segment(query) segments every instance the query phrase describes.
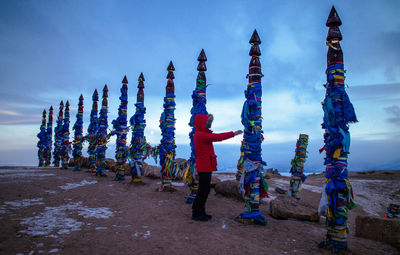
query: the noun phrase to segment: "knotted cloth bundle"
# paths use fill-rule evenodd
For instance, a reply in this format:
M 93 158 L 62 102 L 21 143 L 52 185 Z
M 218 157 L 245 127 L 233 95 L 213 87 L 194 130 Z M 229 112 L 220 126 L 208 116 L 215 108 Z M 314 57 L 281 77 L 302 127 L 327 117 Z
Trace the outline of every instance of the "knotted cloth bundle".
M 54 133 L 54 144 L 53 159 L 53 163 L 55 167 L 59 167 L 61 156 L 60 158 L 60 153 L 62 142 L 63 136 L 62 138 L 63 132 L 63 111 L 64 105 L 62 100 L 60 103 L 58 118 L 56 122 L 56 125 Z
M 400 205 L 394 204 L 390 204 L 388 208 L 387 206 L 387 213 L 386 218 L 397 218 L 399 217 L 400 209 Z
M 120 105 L 118 111 L 118 118 L 112 121 L 113 127 L 115 131 L 117 136 L 116 141 L 116 149 L 115 158 L 117 162 L 116 173 L 115 180 L 125 180 L 125 166 L 127 159 L 127 148 L 126 143 L 128 130 L 127 123 L 127 116 L 128 94 L 128 81 L 125 75 L 121 83 L 123 84 L 120 90 L 121 94 L 120 98 Z
M 192 94 L 192 101 L 191 116 L 190 120 L 189 125 L 192 129 L 189 134 L 191 150 L 191 155 L 186 164 L 184 175 L 184 179 L 186 182 L 189 190 L 189 194 L 186 201 L 189 204 L 193 202 L 196 196 L 198 188 L 198 178 L 196 170 L 196 158 L 193 139 L 195 131 L 194 123 L 194 119 L 197 114 L 201 114 L 208 115 L 206 108 L 206 87 L 207 89 L 205 71 L 207 71 L 206 64 L 207 58 L 205 54 L 204 49 L 202 49 L 200 54 L 197 59 L 199 62 L 197 69 L 198 73 L 196 80 L 196 87 Z
M 304 164 L 306 160 L 307 156 L 308 136 L 309 135 L 304 134 L 300 134 L 296 144 L 295 157 L 292 159 L 290 173 L 292 174 L 290 182 L 290 192 L 293 197 L 297 197 L 297 193 L 301 191 L 301 184 L 305 181 L 306 177 L 304 173 Z
M 74 171 L 81 171 L 81 162 L 83 143 L 83 101 L 84 99 L 82 93 L 79 98 L 78 109 L 76 116 L 76 121 L 73 127 L 74 132 L 73 149 L 73 154 L 74 162 L 75 166 Z
M 327 83 L 324 85 L 326 89 L 326 95 L 322 104 L 324 113 L 322 127 L 325 131 L 324 136 L 324 146 L 319 152 L 326 151 L 325 162 L 326 167 L 325 178 L 325 191 L 328 203 L 326 223 L 327 232 L 325 240 L 319 246 L 327 245 L 331 247 L 336 251 L 347 248 L 347 241 L 348 229 L 347 225 L 348 211 L 356 206 L 353 200 L 353 195 L 351 186 L 348 180 L 347 159 L 349 152 L 350 140 L 350 136 L 348 124 L 357 121 L 354 109 L 345 90 L 344 82 L 345 78 L 344 74 L 343 55 L 340 43 L 342 36 L 340 32 L 339 27 L 342 23 L 334 7 L 332 8 L 326 24 L 329 28 L 327 39 L 328 50 L 327 59 Z
M 263 139 L 262 134 L 262 123 L 261 102 L 262 92 L 261 79 L 263 75 L 261 71 L 261 65 L 259 59 L 261 53 L 259 47 L 261 41 L 255 29 L 250 40 L 251 47 L 250 52 L 251 60 L 249 66 L 249 73 L 247 77 L 249 81 L 245 94 L 246 100 L 243 106 L 241 117 L 241 121 L 244 127 L 244 135 L 241 147 L 241 155 L 238 162 L 237 168 L 238 170 L 236 176 L 240 181 L 241 190 L 246 202 L 246 209 L 244 213 L 240 214 L 240 218 L 244 219 L 248 219 L 257 224 L 266 225 L 265 217 L 261 213 L 259 209 L 260 197 L 267 196 L 268 186 L 263 178 L 263 165 L 266 165 L 261 156 L 261 144 Z

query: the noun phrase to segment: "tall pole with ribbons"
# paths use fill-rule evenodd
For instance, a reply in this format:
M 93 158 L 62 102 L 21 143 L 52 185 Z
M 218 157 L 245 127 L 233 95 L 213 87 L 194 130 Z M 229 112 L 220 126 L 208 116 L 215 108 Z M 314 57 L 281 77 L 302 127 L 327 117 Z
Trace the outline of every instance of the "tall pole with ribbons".
M 138 88 L 136 104 L 135 103 L 136 110 L 134 115 L 130 119 L 130 123 L 132 130 L 132 136 L 129 154 L 130 154 L 130 170 L 132 178 L 131 183 L 141 183 L 143 174 L 143 162 L 144 156 L 146 149 L 146 137 L 144 136 L 144 132 L 146 125 L 145 117 L 146 109 L 144 105 L 144 83 L 145 79 L 143 73 L 141 73 L 138 79 Z
M 84 108 L 83 104 L 84 98 L 82 94 L 81 94 L 79 98 L 78 109 L 76 116 L 76 121 L 73 127 L 74 133 L 73 150 L 74 166 L 75 164 L 74 171 L 81 171 L 82 147 L 83 149 L 83 108 Z
M 203 48 L 199 55 L 197 60 L 199 61 L 197 68 L 198 74 L 196 80 L 196 87 L 192 94 L 192 101 L 191 116 L 190 120 L 189 125 L 192 129 L 189 134 L 191 151 L 191 155 L 187 163 L 186 170 L 184 175 L 184 179 L 188 186 L 189 190 L 189 194 L 186 200 L 186 203 L 191 204 L 195 199 L 198 188 L 198 178 L 196 170 L 196 157 L 194 149 L 194 144 L 193 139 L 195 131 L 194 123 L 194 119 L 197 114 L 203 114 L 207 115 L 208 113 L 206 109 L 206 76 L 205 71 L 207 71 L 206 62 L 207 58 Z
M 351 185 L 348 179 L 347 161 L 349 152 L 350 142 L 349 124 L 357 122 L 357 118 L 354 109 L 346 92 L 344 83 L 345 77 L 343 54 L 340 43 L 342 36 L 339 27 L 342 23 L 338 15 L 333 5 L 325 26 L 329 27 L 326 43 L 328 47 L 327 58 L 327 82 L 324 86 L 326 89 L 325 99 L 322 103 L 324 114 L 322 126 L 324 130 L 324 146 L 320 151 L 326 151 L 324 165 L 326 166 L 325 177 L 326 177 L 323 190 L 326 200 L 322 199 L 320 204 L 326 204 L 326 223 L 327 232 L 325 240 L 320 243 L 320 247 L 326 245 L 333 248 L 336 251 L 347 248 L 348 225 L 347 222 L 349 209 L 350 210 L 356 206 L 353 200 L 352 190 Z
M 240 180 L 240 189 L 246 202 L 245 212 L 240 214 L 240 218 L 257 224 L 266 225 L 265 217 L 261 213 L 259 208 L 261 196 L 267 196 L 267 185 L 263 176 L 263 165 L 267 164 L 262 160 L 261 149 L 261 145 L 263 140 L 261 102 L 262 104 L 262 90 L 261 79 L 263 75 L 261 71 L 261 64 L 259 58 L 261 54 L 259 46 L 261 41 L 255 29 L 250 40 L 251 48 L 249 54 L 251 58 L 249 66 L 248 83 L 245 93 L 246 100 L 243 106 L 241 120 L 244 127 L 244 134 L 241 147 L 241 156 L 238 162 L 238 166 L 237 179 Z

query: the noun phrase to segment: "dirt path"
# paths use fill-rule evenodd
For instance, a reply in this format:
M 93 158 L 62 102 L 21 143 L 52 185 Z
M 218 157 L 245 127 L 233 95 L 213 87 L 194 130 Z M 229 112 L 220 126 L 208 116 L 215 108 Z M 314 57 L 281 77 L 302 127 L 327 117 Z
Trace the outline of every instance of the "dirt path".
M 131 185 L 128 180 L 123 182 L 114 182 L 112 172 L 105 178 L 97 178 L 85 172 L 76 172 L 51 168 L 0 168 L 0 254 L 188 254 L 331 254 L 316 247 L 317 243 L 322 240 L 326 231 L 323 222 L 317 223 L 304 222 L 293 220 L 277 220 L 270 217 L 266 205 L 261 206 L 269 224 L 265 227 L 241 224 L 234 219 L 243 210 L 243 202 L 215 195 L 212 189 L 207 205 L 208 212 L 214 216 L 210 222 L 195 222 L 191 220 L 191 206 L 184 203 L 187 189 L 178 182 L 175 193 L 156 192 L 159 180 L 145 178 L 145 185 Z M 385 244 L 355 237 L 353 230 L 349 238 L 350 254 L 398 254 L 395 248 Z M 317 205 L 320 195 L 311 188 L 302 190 L 301 197 Z M 288 178 L 281 177 L 270 181 L 272 186 L 284 183 Z M 354 214 L 365 213 L 361 208 L 358 212 L 351 213 L 350 226 L 354 230 Z M 309 185 L 314 185 L 317 189 L 319 181 L 317 177 L 314 181 L 311 177 Z

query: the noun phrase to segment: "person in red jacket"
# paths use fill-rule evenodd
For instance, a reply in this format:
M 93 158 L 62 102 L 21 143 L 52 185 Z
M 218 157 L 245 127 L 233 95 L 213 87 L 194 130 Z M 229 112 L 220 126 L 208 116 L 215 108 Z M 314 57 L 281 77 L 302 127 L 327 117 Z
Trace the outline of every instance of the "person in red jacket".
M 206 214 L 205 210 L 205 206 L 210 190 L 210 185 L 212 172 L 217 170 L 217 161 L 213 146 L 213 142 L 222 141 L 233 137 L 242 133 L 241 129 L 234 132 L 218 133 L 214 133 L 210 130 L 213 119 L 213 115 L 196 114 L 194 121 L 195 130 L 194 139 L 194 144 L 196 159 L 196 169 L 199 179 L 199 188 L 195 199 L 192 206 L 192 220 L 205 221 L 211 219 L 211 215 Z

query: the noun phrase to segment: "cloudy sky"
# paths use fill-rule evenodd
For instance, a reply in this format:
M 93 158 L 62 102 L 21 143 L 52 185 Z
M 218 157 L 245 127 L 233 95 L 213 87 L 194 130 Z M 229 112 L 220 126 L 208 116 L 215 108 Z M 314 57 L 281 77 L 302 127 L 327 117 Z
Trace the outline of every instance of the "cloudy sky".
M 347 90 L 360 121 L 350 127 L 354 149 L 351 154 L 359 155 L 356 164 L 361 164 L 366 155 L 371 161 L 367 168 L 378 168 L 382 165 L 372 163 L 385 161 L 387 168 L 400 169 L 400 62 L 400 1 L 360 1 L 288 1 L 231 1 L 187 1 L 102 1 L 56 0 L 20 1 L 2 0 L 0 6 L 0 164 L 36 164 L 36 143 L 43 109 L 53 106 L 57 115 L 59 101 L 68 99 L 72 106 L 71 120 L 74 124 L 78 98 L 81 92 L 85 98 L 84 129 L 88 125 L 92 94 L 95 88 L 101 90 L 105 83 L 109 88 L 109 121 L 117 116 L 119 91 L 123 76 L 127 75 L 129 82 L 129 116 L 133 115 L 137 89 L 137 79 L 141 71 L 145 77 L 145 98 L 147 126 L 145 131 L 148 141 L 156 145 L 160 139 L 158 121 L 162 108 L 168 63 L 171 59 L 175 65 L 176 111 L 176 144 L 188 144 L 191 93 L 195 86 L 197 57 L 203 47 L 207 55 L 208 111 L 215 114 L 214 131 L 241 130 L 240 118 L 249 60 L 249 40 L 254 29 L 258 30 L 261 40 L 263 83 L 263 128 L 265 135 L 264 145 L 269 147 L 263 153 L 267 159 L 270 151 L 285 150 L 284 157 L 292 156 L 298 133 L 310 134 L 310 146 L 316 150 L 322 143 L 322 111 L 320 102 L 324 99 L 324 90 L 327 47 L 325 41 L 327 30 L 325 22 L 333 3 L 344 25 L 340 26 L 343 36 L 342 46 L 344 54 Z M 323 156 L 312 150 L 309 161 L 321 162 Z M 239 144 L 240 136 L 225 143 Z M 228 161 L 222 154 L 218 160 Z M 291 145 L 283 149 L 282 144 Z

